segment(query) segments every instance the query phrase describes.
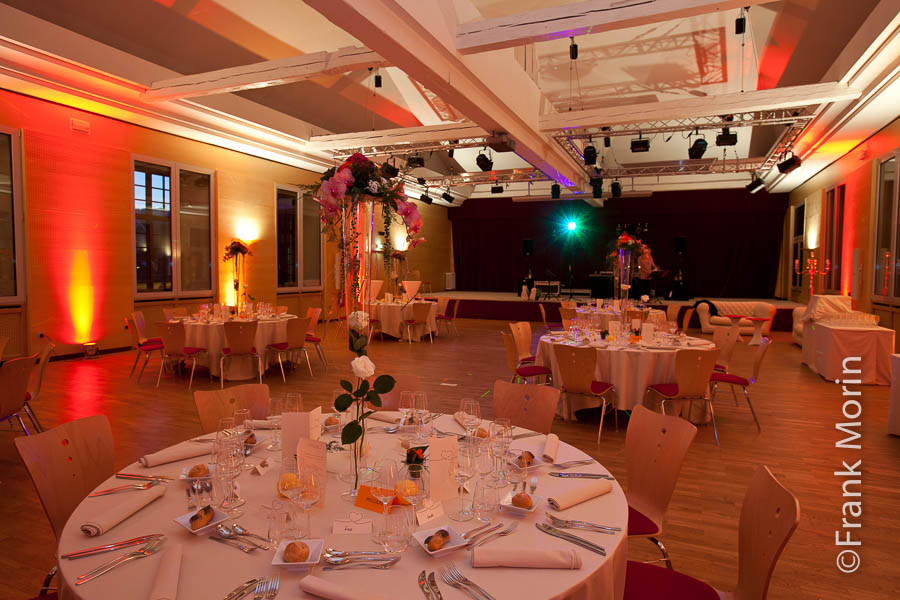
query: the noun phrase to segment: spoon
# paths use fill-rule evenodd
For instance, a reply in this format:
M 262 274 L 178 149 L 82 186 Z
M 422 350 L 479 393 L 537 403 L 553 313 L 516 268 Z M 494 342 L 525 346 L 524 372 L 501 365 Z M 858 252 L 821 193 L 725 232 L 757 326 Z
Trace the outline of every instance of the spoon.
M 324 550 L 324 554 L 336 557 L 367 556 L 387 556 L 397 554 L 384 551 L 344 551 L 335 549 L 331 547 L 329 547 Z
M 325 557 L 326 562 L 331 565 L 343 565 L 360 562 L 385 562 L 396 561 L 400 559 L 400 556 L 396 555 L 391 555 L 389 556 L 344 557 L 328 556 Z
M 218 524 L 216 527 L 216 531 L 225 539 L 235 539 L 239 538 L 239 535 L 231 529 L 222 524 Z M 264 550 L 270 550 L 269 546 L 255 542 L 251 540 L 245 539 L 240 540 L 245 541 L 252 545 Z
M 324 571 L 356 568 L 389 569 L 401 559 L 397 556 L 380 563 L 368 563 L 355 561 L 342 564 L 335 564 L 328 562 L 322 568 Z
M 531 477 L 529 484 L 530 494 L 534 494 L 538 486 L 538 480 L 536 476 L 535 477 Z
M 264 542 L 273 543 L 273 540 L 267 539 L 251 532 L 247 530 L 238 524 L 233 522 L 232 529 L 237 535 L 253 537 L 260 540 Z

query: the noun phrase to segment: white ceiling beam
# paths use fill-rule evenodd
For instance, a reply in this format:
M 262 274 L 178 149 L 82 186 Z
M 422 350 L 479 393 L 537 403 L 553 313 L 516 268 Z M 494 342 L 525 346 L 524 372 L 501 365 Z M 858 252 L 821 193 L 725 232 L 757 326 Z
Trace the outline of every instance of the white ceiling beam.
M 489 135 L 484 129 L 470 122 L 463 123 L 450 123 L 446 124 L 351 133 L 312 136 L 310 140 L 310 148 L 321 150 L 342 150 L 366 147 L 376 147 L 394 145 L 405 143 L 411 144 L 466 139 L 485 137 Z
M 862 94 L 859 90 L 838 82 L 832 82 L 780 88 L 731 93 L 705 97 L 692 96 L 670 101 L 645 103 L 607 108 L 548 114 L 540 118 L 540 130 L 546 132 L 555 132 L 570 129 L 608 126 L 739 113 L 810 106 L 857 99 Z
M 152 100 L 167 100 L 233 92 L 292 83 L 306 80 L 322 75 L 339 74 L 362 69 L 386 66 L 387 62 L 374 51 L 362 47 L 346 47 L 333 52 L 320 52 L 272 60 L 158 81 L 153 83 L 143 97 Z
M 718 11 L 736 9 L 772 1 L 768 0 L 586 0 L 581 2 L 532 11 L 524 13 L 460 24 L 457 28 L 456 47 L 461 54 L 470 54 L 525 45 L 531 43 L 639 26 L 695 16 Z
M 512 52 L 473 57 L 462 57 L 455 49 L 456 15 L 453 3 L 442 0 L 369 0 L 362 2 L 351 0 L 305 0 L 307 4 L 432 91 L 484 130 L 495 133 L 506 133 L 516 141 L 516 153 L 549 176 L 568 186 L 582 185 L 586 177 L 580 167 L 550 139 L 538 131 L 538 119 L 541 96 L 540 90 L 518 64 Z

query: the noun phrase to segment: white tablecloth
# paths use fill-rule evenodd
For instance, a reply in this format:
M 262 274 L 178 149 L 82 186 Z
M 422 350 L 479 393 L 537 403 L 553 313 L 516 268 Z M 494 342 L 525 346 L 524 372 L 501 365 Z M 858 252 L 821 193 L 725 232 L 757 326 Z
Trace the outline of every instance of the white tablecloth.
M 381 329 L 386 334 L 399 339 L 408 339 L 406 320 L 413 319 L 413 304 L 420 304 L 425 303 L 432 306 L 427 320 L 429 328 L 433 335 L 437 334 L 436 318 L 437 314 L 437 303 L 421 301 L 407 304 L 396 303 L 384 304 L 384 303 L 372 305 L 372 317 L 381 321 Z M 416 339 L 416 333 L 414 329 L 412 339 Z M 423 336 L 427 336 L 427 331 L 422 331 Z
M 593 377 L 597 381 L 603 381 L 613 384 L 616 389 L 607 395 L 607 401 L 612 403 L 618 410 L 629 410 L 643 403 L 647 386 L 659 383 L 675 383 L 675 355 L 678 349 L 650 349 L 639 346 L 628 346 L 624 347 L 608 346 L 604 348 L 596 348 L 597 360 Z M 565 343 L 564 339 L 551 336 L 541 336 L 536 357 L 536 364 L 551 368 L 555 387 L 561 381 L 555 354 L 552 350 L 553 343 Z M 577 395 L 572 395 L 567 399 L 574 410 L 591 407 L 600 406 L 600 402 L 592 397 Z M 708 349 L 712 347 L 711 342 L 697 338 L 687 338 L 690 342 L 697 345 L 679 347 L 686 349 Z M 691 415 L 691 420 L 697 422 L 706 422 L 702 414 L 705 409 L 700 402 L 695 402 L 694 411 Z
M 891 354 L 892 376 L 888 422 L 887 433 L 900 436 L 900 354 Z
M 495 516 L 494 522 L 520 522 L 516 533 L 490 543 L 495 548 L 537 547 L 578 551 L 584 563 L 580 570 L 554 570 L 495 568 L 470 568 L 470 556 L 464 549 L 440 558 L 430 558 L 413 540 L 398 564 L 389 570 L 358 569 L 339 571 L 315 571 L 317 577 L 404 600 L 422 597 L 415 578 L 421 570 L 436 571 L 451 559 L 468 576 L 500 600 L 580 600 L 619 599 L 623 598 L 628 539 L 624 532 L 611 535 L 578 531 L 573 532 L 605 547 L 608 555 L 604 557 L 538 531 L 535 526 L 548 510 L 565 518 L 586 520 L 627 529 L 627 502 L 622 488 L 615 482 L 610 493 L 557 513 L 542 502 L 533 514 L 517 518 L 502 512 Z M 254 577 L 281 574 L 280 598 L 301 598 L 297 583 L 306 573 L 280 570 L 270 564 L 274 551 L 254 550 L 250 555 L 192 534 L 171 520 L 187 512 L 183 482 L 171 482 L 165 495 L 101 536 L 89 538 L 78 529 L 80 524 L 96 512 L 122 501 L 124 494 L 86 498 L 75 510 L 60 536 L 59 555 L 151 533 L 162 533 L 169 537 L 165 547 L 183 543 L 183 558 L 178 593 L 179 599 L 197 600 L 220 599 L 240 583 Z M 115 569 L 94 581 L 74 589 L 72 584 L 77 576 L 118 554 L 114 553 L 74 560 L 59 560 L 59 573 L 69 593 L 65 596 L 87 600 L 115 598 L 147 598 L 161 556 L 157 554 Z M 324 538 L 325 545 L 343 549 L 378 549 L 368 535 L 331 534 L 333 519 L 346 518 L 353 506 L 339 497 L 348 486 L 332 474 L 328 475 L 326 497 L 312 510 L 312 532 L 314 538 Z M 239 479 L 241 494 L 247 501 L 238 522 L 249 530 L 266 535 L 266 519 L 260 504 L 269 504 L 274 498 L 280 452 L 270 453 L 258 449 L 275 467 L 263 476 L 242 474 Z M 584 482 L 548 477 L 546 467 L 533 470 L 540 482 L 536 493 L 544 498 Z M 400 457 L 400 440 L 395 436 L 369 434 L 374 456 Z M 177 476 L 183 468 L 199 461 L 193 459 L 144 469 L 133 463 L 123 470 Z M 513 441 L 512 449 L 529 449 L 538 455 L 546 436 Z M 558 462 L 587 457 L 581 451 L 562 442 L 557 455 Z M 449 526 L 463 532 L 478 525 L 474 520 L 460 524 L 443 517 L 428 526 Z M 442 416 L 436 425 L 443 430 L 459 431 L 451 416 Z M 459 592 L 440 583 L 445 600 L 465 597 Z M 596 463 L 577 469 L 586 472 L 608 473 L 602 466 Z M 122 480 L 110 479 L 98 486 L 102 488 L 120 484 Z M 365 515 L 378 518 L 376 514 L 363 511 Z
M 599 321 L 598 326 L 608 330 L 610 322 L 620 319 L 620 315 L 615 313 L 603 310 L 599 310 L 594 307 L 589 306 L 587 307 L 581 307 L 577 309 L 578 318 L 589 319 L 596 319 Z M 658 327 L 664 325 L 666 321 L 666 312 L 655 309 L 650 309 L 646 321 L 652 323 Z
M 207 348 L 209 355 L 209 367 L 213 375 L 218 376 L 220 371 L 219 367 L 222 349 L 226 345 L 224 328 L 224 324 L 220 322 L 185 322 L 186 336 L 186 346 Z M 293 315 L 287 315 L 270 320 L 260 320 L 258 326 L 254 344 L 259 354 L 264 356 L 268 344 L 287 341 L 287 320 L 297 317 Z M 257 366 L 254 358 L 248 357 L 236 357 L 226 361 L 226 379 L 235 380 L 251 379 L 257 376 Z
M 894 331 L 883 327 L 840 327 L 811 322 L 804 322 L 803 329 L 802 361 L 814 372 L 831 381 L 843 378 L 843 360 L 849 357 L 860 357 L 862 361 L 854 361 L 848 364 L 848 368 L 863 370 L 861 375 L 852 375 L 856 379 L 861 379 L 863 384 L 890 385 L 891 379 L 890 357 L 894 348 Z

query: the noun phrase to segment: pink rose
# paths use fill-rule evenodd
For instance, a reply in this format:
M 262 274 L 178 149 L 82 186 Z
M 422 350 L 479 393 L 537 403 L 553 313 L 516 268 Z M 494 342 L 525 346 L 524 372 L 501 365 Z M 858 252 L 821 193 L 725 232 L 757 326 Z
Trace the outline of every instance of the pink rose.
M 408 249 L 412 249 L 418 246 L 418 245 L 427 241 L 425 238 L 416 238 L 411 240 L 410 240 L 409 244 Z

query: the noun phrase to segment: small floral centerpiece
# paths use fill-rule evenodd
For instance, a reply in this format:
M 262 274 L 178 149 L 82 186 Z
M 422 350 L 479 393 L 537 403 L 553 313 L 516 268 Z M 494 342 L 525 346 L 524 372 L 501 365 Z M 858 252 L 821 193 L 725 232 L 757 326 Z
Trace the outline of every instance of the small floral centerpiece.
M 405 463 L 409 465 L 420 464 L 424 464 L 426 458 L 425 454 L 427 450 L 428 446 L 420 446 L 416 447 L 410 447 L 406 452 L 406 456 Z

